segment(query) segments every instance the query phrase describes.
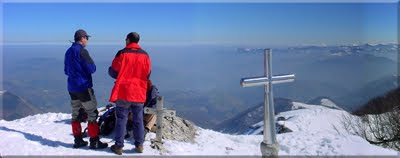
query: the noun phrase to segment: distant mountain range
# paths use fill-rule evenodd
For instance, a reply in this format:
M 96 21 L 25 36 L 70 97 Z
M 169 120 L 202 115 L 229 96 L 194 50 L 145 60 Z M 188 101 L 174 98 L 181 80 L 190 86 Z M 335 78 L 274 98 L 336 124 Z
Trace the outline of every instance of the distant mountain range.
M 282 48 L 278 49 L 279 51 L 286 50 L 290 51 L 294 53 L 301 53 L 317 51 L 322 52 L 328 52 L 332 54 L 333 55 L 337 55 L 337 56 L 356 53 L 376 53 L 380 54 L 393 53 L 397 53 L 399 46 L 400 45 L 395 43 L 373 44 L 366 43 L 364 44 L 360 44 L 342 45 L 336 46 L 338 45 L 332 45 L 330 46 L 322 44 L 320 45 L 311 45 L 307 46 L 307 45 L 302 46 L 290 47 L 282 49 Z M 238 48 L 235 50 L 239 53 L 263 53 L 265 48 Z
M 22 118 L 27 116 L 36 114 L 44 112 L 44 110 L 40 109 L 28 102 L 24 99 L 23 98 L 13 94 L 13 93 L 6 91 L 1 91 L 0 94 L 2 99 L 0 105 L 1 103 L 0 107 L 2 108 L 2 112 L 0 112 L 0 119 L 8 120 L 12 120 Z
M 327 46 L 323 45 L 317 46 L 304 46 L 276 49 L 273 50 L 273 56 L 274 74 L 295 73 L 296 77 L 295 83 L 290 83 L 286 85 L 278 85 L 274 86 L 275 96 L 306 102 L 318 96 L 328 96 L 338 102 L 337 104 L 342 106 L 346 111 L 354 111 L 370 99 L 376 96 L 381 95 L 393 88 L 397 86 L 398 76 L 397 78 L 398 69 L 398 64 L 397 60 L 398 54 L 398 45 L 393 43 L 387 44 L 360 44 L 336 46 Z M 259 56 L 263 54 L 263 49 L 259 48 L 238 48 L 236 50 L 240 56 Z M 262 67 L 260 62 L 258 67 Z
M 216 128 L 228 119 L 234 117 L 253 106 L 259 104 L 263 99 L 262 87 L 252 88 L 242 88 L 239 84 L 240 78 L 263 75 L 263 48 L 234 48 L 230 47 L 206 48 L 198 48 L 186 47 L 184 48 L 149 48 L 153 68 L 151 78 L 165 98 L 165 107 L 177 110 L 177 115 L 193 120 L 199 126 L 205 128 Z M 325 96 L 347 111 L 353 111 L 372 97 L 383 94 L 395 86 L 397 70 L 397 45 L 393 44 L 334 46 L 307 46 L 273 49 L 273 74 L 295 73 L 297 79 L 292 83 L 274 85 L 274 97 L 279 98 L 286 98 L 301 102 L 307 102 L 319 96 Z M 4 69 L 3 87 L 25 100 L 38 109 L 44 109 L 49 112 L 70 112 L 70 99 L 68 95 L 66 77 L 63 72 L 63 57 L 66 47 L 59 47 L 43 46 L 37 47 L 29 46 L 19 47 L 5 47 L 4 60 Z M 107 70 L 115 53 L 115 47 L 92 47 L 90 50 L 97 66 L 97 71 L 93 76 L 95 93 L 100 107 L 106 105 L 114 82 L 107 74 Z M 32 51 L 36 53 L 25 53 Z
M 350 92 L 342 95 L 342 96 L 333 98 L 338 102 L 337 104 L 342 106 L 343 107 L 348 111 L 353 112 L 358 110 L 371 99 L 385 94 L 386 93 L 395 88 L 398 87 L 398 82 L 397 84 L 398 77 L 397 77 L 393 75 L 391 76 L 387 76 L 368 83 L 363 87 L 358 89 L 353 90 Z
M 198 125 L 205 128 L 212 128 L 223 120 L 229 118 L 233 116 L 239 111 L 246 109 L 246 104 L 243 100 L 231 93 L 220 90 L 215 89 L 210 91 L 202 92 L 190 90 L 183 90 L 165 91 L 161 93 L 165 98 L 164 106 L 168 108 L 176 110 L 178 116 L 188 118 Z

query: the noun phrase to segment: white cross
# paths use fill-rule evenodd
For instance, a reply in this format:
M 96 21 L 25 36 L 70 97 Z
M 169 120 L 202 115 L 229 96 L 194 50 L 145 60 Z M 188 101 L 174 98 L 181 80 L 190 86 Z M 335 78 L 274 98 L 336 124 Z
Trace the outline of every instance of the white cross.
M 260 146 L 261 150 L 263 156 L 274 156 L 278 155 L 278 144 L 276 140 L 276 133 L 274 115 L 274 106 L 272 86 L 274 84 L 292 82 L 294 81 L 295 76 L 294 74 L 286 75 L 272 76 L 272 54 L 270 49 L 264 49 L 264 65 L 265 67 L 264 76 L 259 77 L 247 78 L 242 78 L 240 83 L 242 87 L 246 87 L 259 86 L 264 85 L 264 124 L 263 141 Z
M 152 108 L 145 107 L 144 112 L 145 110 L 145 114 L 155 114 L 157 118 L 156 121 L 156 126 L 157 128 L 156 133 L 156 137 L 155 141 L 162 144 L 162 134 L 163 120 L 164 116 L 175 116 L 175 114 L 176 112 L 172 110 L 168 110 L 163 108 L 163 96 L 157 96 L 157 98 L 156 109 Z

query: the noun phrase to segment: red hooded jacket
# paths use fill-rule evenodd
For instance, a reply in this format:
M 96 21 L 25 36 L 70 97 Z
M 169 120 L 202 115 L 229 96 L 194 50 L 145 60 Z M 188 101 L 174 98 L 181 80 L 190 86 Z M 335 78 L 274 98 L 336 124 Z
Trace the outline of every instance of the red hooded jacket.
M 148 54 L 136 43 L 131 43 L 117 53 L 112 63 L 112 65 L 109 69 L 109 73 L 111 77 L 116 78 L 116 81 L 112 91 L 111 96 L 109 101 L 114 102 L 119 99 L 137 103 L 144 103 L 146 99 L 147 85 L 151 71 L 151 63 Z

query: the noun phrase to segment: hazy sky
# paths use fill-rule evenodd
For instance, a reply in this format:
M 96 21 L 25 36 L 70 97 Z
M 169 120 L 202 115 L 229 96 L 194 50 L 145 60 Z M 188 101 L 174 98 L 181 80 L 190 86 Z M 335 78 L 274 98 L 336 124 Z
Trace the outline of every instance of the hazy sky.
M 73 35 L 76 29 L 83 28 L 92 36 L 90 43 L 123 43 L 127 33 L 134 31 L 139 32 L 144 43 L 160 43 L 189 44 L 194 43 L 240 45 L 288 45 L 311 44 L 337 44 L 397 42 L 398 25 L 397 21 L 398 13 L 398 4 L 394 3 L 381 4 L 377 3 L 310 3 L 296 4 L 284 3 L 280 4 L 274 3 L 149 3 L 60 3 L 53 4 L 48 3 L 5 3 L 3 7 L 4 41 L 8 43 L 29 42 L 41 42 L 68 43 L 68 40 L 73 40 Z

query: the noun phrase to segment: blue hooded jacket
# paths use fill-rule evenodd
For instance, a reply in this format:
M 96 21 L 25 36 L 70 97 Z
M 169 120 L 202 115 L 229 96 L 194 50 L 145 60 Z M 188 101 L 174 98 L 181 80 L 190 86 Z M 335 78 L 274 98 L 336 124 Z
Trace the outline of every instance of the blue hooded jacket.
M 96 70 L 96 66 L 94 62 L 90 56 L 88 51 L 79 43 L 75 42 L 76 43 L 73 43 L 71 47 L 66 51 L 64 61 L 64 71 L 65 73 L 68 77 L 68 91 L 71 92 L 81 92 L 93 87 L 92 78 L 91 74 L 95 72 Z

